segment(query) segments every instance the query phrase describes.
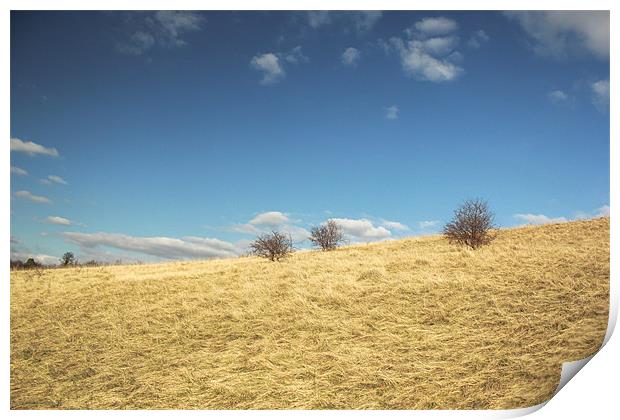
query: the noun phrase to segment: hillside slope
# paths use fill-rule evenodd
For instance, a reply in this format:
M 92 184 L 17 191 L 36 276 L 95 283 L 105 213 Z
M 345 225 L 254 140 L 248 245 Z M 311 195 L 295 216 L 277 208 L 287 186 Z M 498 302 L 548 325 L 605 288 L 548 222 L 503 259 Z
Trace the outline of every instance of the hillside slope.
M 438 236 L 347 247 L 333 252 L 299 252 L 280 264 L 254 258 L 128 266 L 48 270 L 41 273 L 11 272 L 11 408 L 388 408 L 411 409 L 450 408 L 519 408 L 547 401 L 558 384 L 561 362 L 583 358 L 598 350 L 606 330 L 609 298 L 609 218 L 594 220 L 503 230 L 492 245 L 474 252 L 451 245 Z

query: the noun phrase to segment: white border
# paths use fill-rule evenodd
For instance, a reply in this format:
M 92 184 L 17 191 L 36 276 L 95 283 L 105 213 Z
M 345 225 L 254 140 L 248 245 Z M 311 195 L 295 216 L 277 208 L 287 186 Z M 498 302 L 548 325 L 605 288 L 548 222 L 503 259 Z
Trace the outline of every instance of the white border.
M 5 1 L 2 17 L 2 52 L 4 57 L 10 57 L 10 10 L 154 10 L 158 9 L 219 10 L 465 10 L 611 10 L 611 52 L 610 69 L 611 93 L 610 116 L 618 116 L 616 79 L 618 64 L 617 46 L 618 2 L 595 0 L 586 2 L 573 0 L 558 2 L 547 0 L 500 1 L 482 0 L 462 1 L 452 0 L 415 2 L 399 0 L 370 1 L 334 0 L 293 1 L 267 0 L 257 2 L 233 0 L 218 2 L 207 2 L 195 0 L 163 0 L 141 1 L 117 0 L 81 2 L 74 0 L 54 1 L 30 0 L 16 1 Z M 584 367 L 579 379 L 571 382 L 546 404 L 546 408 L 535 413 L 532 418 L 560 417 L 564 418 L 609 417 L 610 413 L 617 413 L 617 382 L 620 348 L 619 341 L 611 336 L 617 318 L 618 302 L 617 284 L 618 230 L 615 222 L 620 204 L 616 194 L 610 194 L 610 205 L 612 214 L 611 233 L 611 302 L 610 319 L 605 347 Z M 506 416 L 527 414 L 545 405 L 523 410 L 473 411 L 229 411 L 40 411 L 10 411 L 8 415 L 27 418 L 43 416 L 50 417 L 65 416 L 114 417 L 119 416 L 167 418 L 171 415 L 234 418 L 244 417 L 269 418 L 288 416 L 299 417 L 374 417 L 379 416 L 429 418 L 446 417 L 475 418 L 492 417 L 501 418 Z M 2 276 L 1 295 L 4 320 L 1 327 L 4 344 L 1 349 L 3 378 L 1 392 L 4 410 L 8 411 L 10 402 L 9 363 L 9 275 L 8 270 L 9 244 L 6 238 L 10 229 L 10 205 L 8 199 L 1 208 L 4 236 L 1 252 L 6 276 Z M 611 191 L 618 191 L 620 173 L 618 169 L 618 118 L 610 117 L 611 131 L 610 162 Z M 2 126 L 10 137 L 10 68 L 5 60 L 2 69 Z M 2 176 L 0 196 L 10 197 L 9 151 L 6 145 L 0 152 Z M 571 370 L 571 365 L 564 365 L 563 373 Z

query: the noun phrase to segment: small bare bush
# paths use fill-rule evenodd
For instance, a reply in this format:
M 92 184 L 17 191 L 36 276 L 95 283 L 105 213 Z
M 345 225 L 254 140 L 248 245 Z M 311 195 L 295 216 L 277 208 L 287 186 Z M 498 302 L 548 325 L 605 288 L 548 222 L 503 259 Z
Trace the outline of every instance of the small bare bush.
M 495 238 L 494 229 L 494 214 L 489 208 L 487 202 L 479 199 L 465 201 L 459 208 L 455 210 L 453 219 L 443 227 L 443 234 L 450 242 L 468 246 L 473 249 L 489 244 Z
M 326 251 L 332 250 L 336 248 L 344 242 L 344 234 L 342 229 L 334 220 L 328 220 L 325 224 L 311 228 L 311 235 L 308 239 L 312 242 L 314 246 L 319 247 L 323 250 Z
M 293 245 L 291 236 L 277 231 L 273 231 L 270 233 L 259 235 L 255 241 L 250 244 L 250 249 L 252 254 L 270 259 L 272 261 L 278 261 L 287 256 L 293 252 Z

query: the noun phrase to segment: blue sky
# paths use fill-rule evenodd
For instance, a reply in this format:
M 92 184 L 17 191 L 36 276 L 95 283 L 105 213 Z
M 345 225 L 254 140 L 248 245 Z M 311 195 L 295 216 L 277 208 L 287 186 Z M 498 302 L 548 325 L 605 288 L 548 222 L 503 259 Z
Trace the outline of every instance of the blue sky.
M 203 258 L 232 256 L 243 252 L 254 235 L 274 228 L 290 232 L 303 249 L 308 228 L 331 218 L 341 224 L 351 242 L 365 242 L 438 232 L 462 200 L 478 196 L 488 200 L 500 226 L 570 220 L 609 214 L 609 14 L 602 12 L 166 12 L 12 12 L 11 24 L 11 256 L 53 262 L 69 249 L 81 259 L 154 261 L 164 258 Z

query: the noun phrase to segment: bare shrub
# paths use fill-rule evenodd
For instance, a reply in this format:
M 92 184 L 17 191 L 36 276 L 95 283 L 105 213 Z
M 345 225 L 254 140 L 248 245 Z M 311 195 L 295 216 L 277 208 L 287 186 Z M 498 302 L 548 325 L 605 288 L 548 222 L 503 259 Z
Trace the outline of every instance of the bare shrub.
M 443 227 L 443 235 L 452 243 L 469 246 L 472 250 L 488 244 L 497 236 L 492 232 L 495 228 L 494 223 L 494 213 L 490 210 L 487 202 L 480 199 L 466 200 L 460 207 L 455 210 L 453 219 Z
M 272 261 L 278 261 L 287 256 L 293 252 L 293 244 L 291 236 L 277 231 L 273 231 L 270 233 L 259 235 L 255 241 L 250 244 L 250 249 L 252 254 L 270 259 Z
M 344 242 L 344 233 L 341 227 L 333 220 L 328 220 L 325 224 L 311 228 L 311 235 L 309 239 L 313 244 L 314 246 L 319 247 L 324 251 L 332 250 L 336 248 Z

